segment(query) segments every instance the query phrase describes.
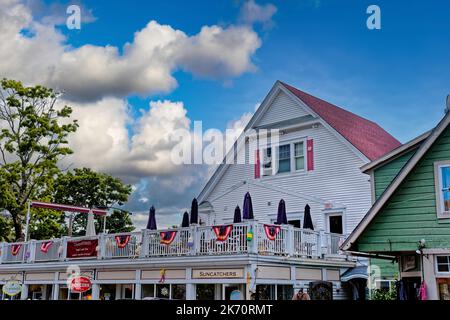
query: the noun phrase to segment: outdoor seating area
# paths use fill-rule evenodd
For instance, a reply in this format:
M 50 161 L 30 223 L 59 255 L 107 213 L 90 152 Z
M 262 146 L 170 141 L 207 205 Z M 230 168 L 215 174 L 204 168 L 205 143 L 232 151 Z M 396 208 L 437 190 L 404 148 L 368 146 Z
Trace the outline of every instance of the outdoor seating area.
M 115 234 L 101 234 L 97 236 L 81 237 L 64 237 L 60 239 L 42 240 L 31 240 L 27 242 L 13 243 L 1 243 L 0 264 L 48 262 L 87 259 L 141 259 L 157 257 L 252 254 L 315 258 L 323 258 L 328 255 L 339 255 L 339 244 L 344 240 L 342 235 L 331 234 L 326 232 L 306 230 L 288 225 L 274 226 L 252 221 L 247 221 L 225 226 L 192 226 L 185 228 L 178 228 L 159 230 L 145 230 L 138 232 Z M 220 229 L 226 228 L 228 234 L 220 234 Z M 271 228 L 277 228 L 276 234 L 269 234 Z

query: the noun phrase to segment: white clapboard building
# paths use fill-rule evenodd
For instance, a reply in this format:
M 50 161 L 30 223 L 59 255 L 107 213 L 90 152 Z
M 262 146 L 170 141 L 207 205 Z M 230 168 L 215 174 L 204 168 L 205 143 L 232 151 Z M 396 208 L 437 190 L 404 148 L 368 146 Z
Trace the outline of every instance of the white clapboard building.
M 250 159 L 253 152 L 255 161 L 241 164 L 223 164 L 219 166 L 198 196 L 200 224 L 164 230 L 149 230 L 120 234 L 101 234 L 96 236 L 45 240 L 31 240 L 19 243 L 0 243 L 0 287 L 19 293 L 12 298 L 31 299 L 150 299 L 154 298 L 183 299 L 290 299 L 297 288 L 308 290 L 312 298 L 335 299 L 351 298 L 349 281 L 357 277 L 357 261 L 342 254 L 338 247 L 357 225 L 371 205 L 371 191 L 369 178 L 360 171 L 360 167 L 399 146 L 399 142 L 375 123 L 278 81 L 274 85 L 244 130 L 243 137 L 250 131 L 276 130 L 280 133 L 278 143 L 267 142 L 252 150 L 247 139 L 233 148 L 237 158 Z M 235 206 L 242 205 L 246 192 L 252 196 L 254 219 L 233 223 Z M 285 201 L 288 223 L 275 227 L 278 205 L 281 199 Z M 310 207 L 314 230 L 302 228 L 306 204 Z

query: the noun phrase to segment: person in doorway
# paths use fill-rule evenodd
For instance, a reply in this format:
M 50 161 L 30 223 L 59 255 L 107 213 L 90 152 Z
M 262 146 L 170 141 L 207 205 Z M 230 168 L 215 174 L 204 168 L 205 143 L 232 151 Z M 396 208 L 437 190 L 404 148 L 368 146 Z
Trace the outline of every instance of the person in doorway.
M 297 293 L 293 296 L 292 300 L 311 300 L 311 299 L 308 293 L 303 291 L 305 290 L 302 288 L 300 289 L 299 289 Z

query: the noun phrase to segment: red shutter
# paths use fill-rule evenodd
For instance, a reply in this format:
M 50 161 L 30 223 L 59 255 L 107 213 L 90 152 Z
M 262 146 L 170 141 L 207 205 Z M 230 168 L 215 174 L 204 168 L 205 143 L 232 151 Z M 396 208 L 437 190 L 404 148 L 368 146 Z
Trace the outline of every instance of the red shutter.
M 260 177 L 260 161 L 259 150 L 256 150 L 255 159 L 254 171 L 254 175 L 255 179 L 261 178 Z
M 307 139 L 307 171 L 311 171 L 314 170 L 314 160 L 313 143 L 313 139 L 309 139 L 308 141 Z

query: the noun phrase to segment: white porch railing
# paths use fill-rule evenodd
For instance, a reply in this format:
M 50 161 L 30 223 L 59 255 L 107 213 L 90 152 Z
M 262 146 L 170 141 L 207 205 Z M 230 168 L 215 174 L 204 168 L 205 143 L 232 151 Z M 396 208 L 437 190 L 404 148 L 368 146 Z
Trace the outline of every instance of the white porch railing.
M 186 228 L 181 228 L 161 230 L 144 230 L 140 232 L 113 234 L 103 234 L 92 237 L 64 237 L 60 239 L 44 240 L 34 240 L 24 243 L 0 243 L 0 263 L 22 263 L 45 262 L 84 259 L 116 259 L 149 258 L 153 257 L 223 255 L 250 254 L 281 256 L 289 256 L 295 258 L 333 258 L 338 256 L 343 257 L 339 249 L 344 239 L 342 235 L 297 228 L 289 225 L 281 225 L 279 231 L 273 234 L 266 234 L 264 224 L 253 221 L 249 221 L 233 225 L 227 237 L 218 237 L 211 226 L 193 226 Z M 81 251 L 85 249 L 83 245 L 87 246 L 88 255 L 68 253 L 68 242 L 72 243 L 71 250 L 74 251 L 74 246 L 81 245 Z

